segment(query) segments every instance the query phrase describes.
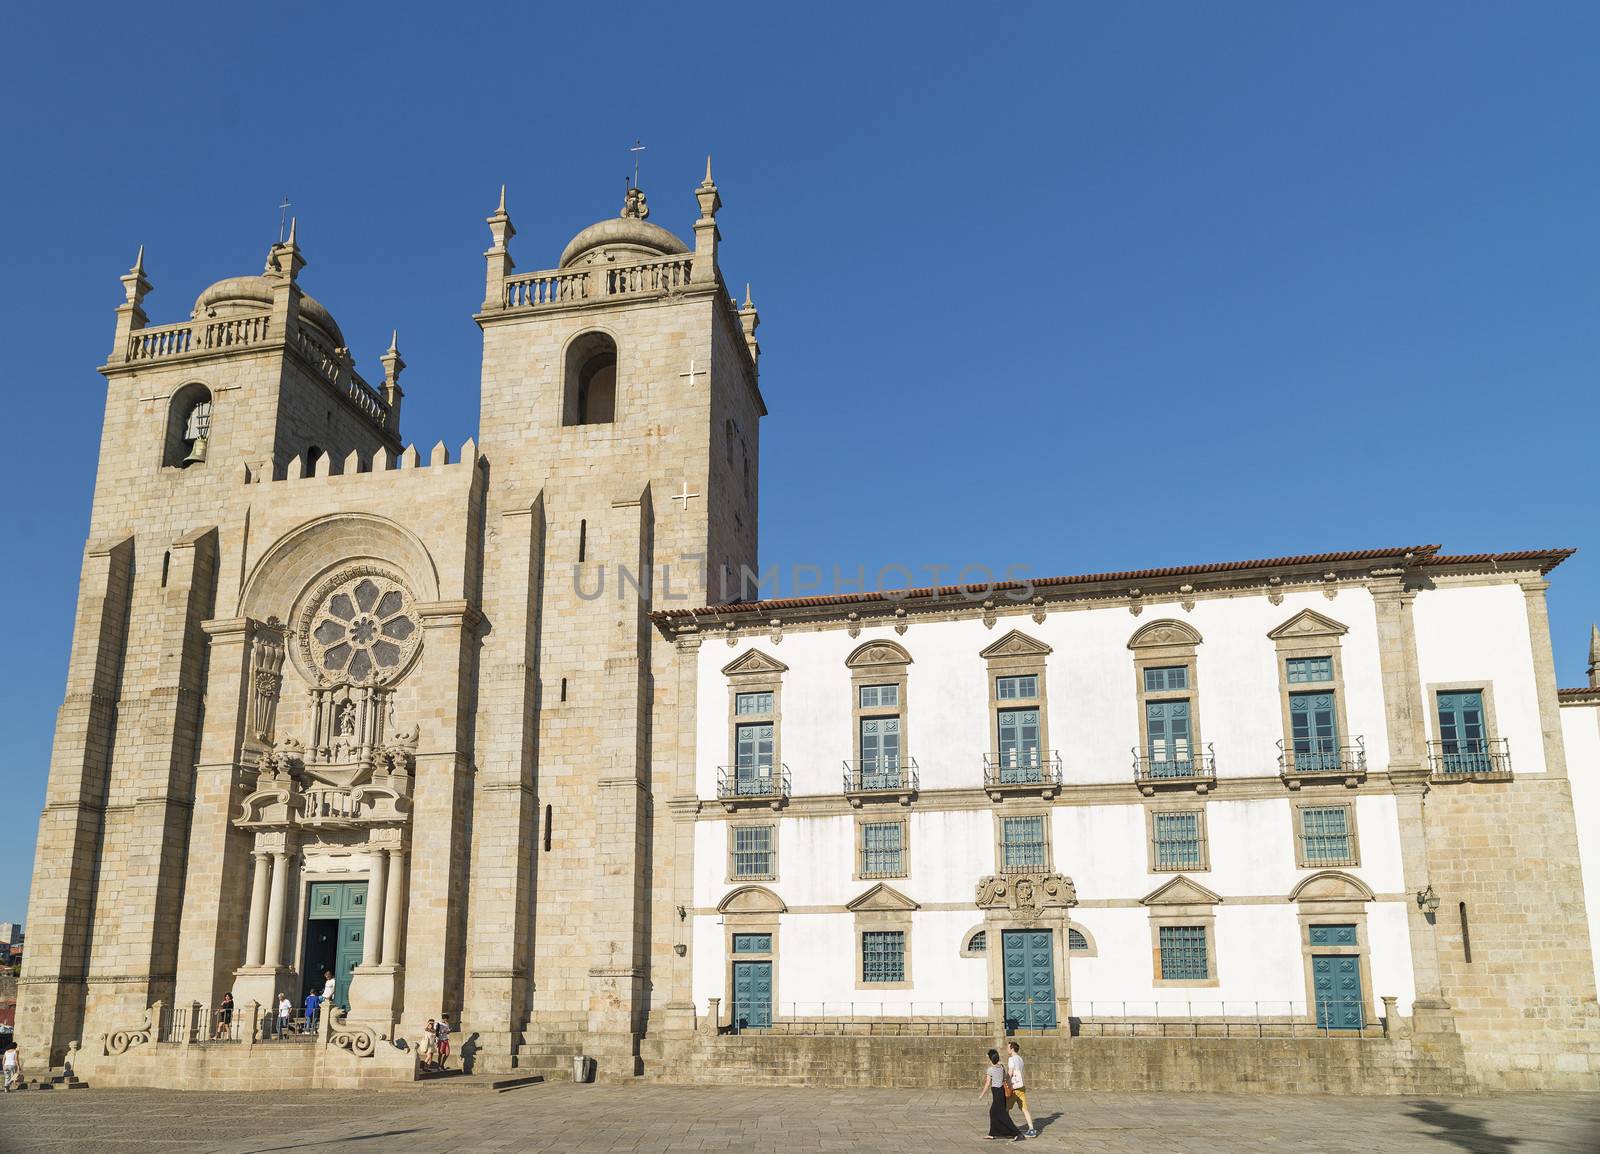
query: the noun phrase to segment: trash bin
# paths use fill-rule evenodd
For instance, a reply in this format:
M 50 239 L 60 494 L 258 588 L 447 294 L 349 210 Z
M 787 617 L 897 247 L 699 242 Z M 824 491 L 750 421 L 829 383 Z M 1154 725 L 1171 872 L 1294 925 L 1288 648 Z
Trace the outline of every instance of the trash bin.
M 595 1071 L 594 1059 L 584 1055 L 574 1055 L 572 1059 L 573 1065 L 573 1082 L 578 1083 L 585 1083 L 593 1080 Z

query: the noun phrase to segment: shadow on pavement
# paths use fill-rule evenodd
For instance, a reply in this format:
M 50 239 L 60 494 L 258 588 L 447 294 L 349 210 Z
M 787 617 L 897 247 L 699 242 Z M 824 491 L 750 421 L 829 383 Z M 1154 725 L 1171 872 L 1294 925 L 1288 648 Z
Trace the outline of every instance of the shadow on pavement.
M 1414 1107 L 1408 1116 L 1436 1128 L 1436 1132 L 1425 1135 L 1474 1154 L 1506 1154 L 1523 1141 L 1519 1138 L 1498 1136 L 1488 1132 L 1484 1120 L 1457 1111 L 1452 1105 L 1427 1100 L 1410 1103 Z

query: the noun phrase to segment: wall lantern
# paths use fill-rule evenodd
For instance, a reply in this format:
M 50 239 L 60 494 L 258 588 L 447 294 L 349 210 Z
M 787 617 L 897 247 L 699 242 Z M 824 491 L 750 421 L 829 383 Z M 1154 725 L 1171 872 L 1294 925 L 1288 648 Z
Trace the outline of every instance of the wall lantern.
M 1425 914 L 1432 915 L 1439 909 L 1440 900 L 1430 883 L 1416 894 L 1416 901 L 1420 908 Z

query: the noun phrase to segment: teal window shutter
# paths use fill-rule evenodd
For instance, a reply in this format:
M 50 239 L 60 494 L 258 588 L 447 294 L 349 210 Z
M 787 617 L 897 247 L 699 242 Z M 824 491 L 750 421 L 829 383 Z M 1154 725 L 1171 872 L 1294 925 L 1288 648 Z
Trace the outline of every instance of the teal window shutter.
M 1001 831 L 1002 867 L 1008 870 L 1044 869 L 1046 863 L 1044 817 L 1040 815 L 1002 818 Z
M 996 680 L 996 697 L 1000 700 L 1033 699 L 1038 697 L 1037 675 L 1001 676 Z
M 1183 691 L 1189 688 L 1188 666 L 1147 668 L 1143 674 L 1146 693 L 1157 692 Z
M 1308 865 L 1352 864 L 1354 860 L 1350 821 L 1350 808 L 1345 805 L 1306 807 L 1301 810 L 1303 861 Z
M 1004 709 L 998 711 L 997 722 L 1000 762 L 1002 780 L 1028 780 L 1025 776 L 1007 776 L 1008 771 L 1032 770 L 1032 780 L 1037 780 L 1037 771 L 1040 764 L 1040 711 L 1036 709 Z
M 1190 702 L 1186 699 L 1162 701 L 1150 701 L 1146 703 L 1146 721 L 1151 777 L 1182 777 L 1190 775 L 1193 767 L 1190 726 Z
M 773 713 L 774 699 L 774 694 L 770 692 L 738 693 L 735 699 L 735 714 L 740 715 L 764 715 Z
M 900 742 L 901 729 L 899 717 L 860 718 L 859 744 L 860 770 L 865 788 L 892 788 L 898 784 L 901 753 Z
M 894 877 L 903 876 L 904 870 L 903 840 L 904 826 L 899 822 L 866 823 L 862 827 L 862 876 L 867 877 Z
M 1440 742 L 1444 760 L 1444 768 L 1447 773 L 1467 773 L 1488 772 L 1493 769 L 1489 752 L 1483 705 L 1482 691 L 1439 693 L 1437 698 Z
M 1291 658 L 1286 660 L 1286 680 L 1291 684 L 1333 681 L 1332 656 L 1309 657 Z
M 1335 698 L 1331 691 L 1290 693 L 1289 700 L 1292 744 L 1296 769 L 1306 772 L 1338 771 L 1340 767 Z
M 733 856 L 733 872 L 735 878 L 769 878 L 774 874 L 772 847 L 773 828 L 770 824 L 734 826 L 732 831 L 734 839 Z

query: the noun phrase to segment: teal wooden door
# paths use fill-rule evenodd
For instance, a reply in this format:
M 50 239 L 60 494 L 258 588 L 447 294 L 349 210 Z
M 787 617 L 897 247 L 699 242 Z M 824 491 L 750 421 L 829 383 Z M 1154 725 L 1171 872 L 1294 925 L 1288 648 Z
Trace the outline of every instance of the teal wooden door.
M 901 730 L 899 717 L 880 717 L 860 719 L 859 740 L 860 771 L 865 789 L 889 789 L 900 787 Z
M 1319 1027 L 1330 1029 L 1360 1029 L 1364 1024 L 1364 1003 L 1358 954 L 1322 955 L 1312 953 L 1312 970 L 1316 1020 Z M 1337 925 L 1314 925 L 1309 928 L 1309 943 L 1313 948 L 1331 946 L 1356 947 L 1358 942 L 1356 925 L 1351 924 Z
M 1009 709 L 998 711 L 997 720 L 1001 782 L 1026 782 L 1040 780 L 1040 722 L 1038 709 Z
M 1008 930 L 1002 934 L 1006 1021 L 1009 1029 L 1048 1029 L 1057 1026 L 1053 973 L 1053 935 L 1052 931 Z
M 1484 718 L 1482 693 L 1478 691 L 1454 693 L 1440 693 L 1438 699 L 1439 733 L 1444 770 L 1448 773 L 1470 773 L 1489 772 L 1491 768 Z
M 309 886 L 302 969 L 303 994 L 313 990 L 322 992 L 324 971 L 332 971 L 335 979 L 335 1005 L 347 1008 L 352 971 L 361 962 L 364 949 L 365 914 L 369 896 L 367 882 L 317 882 Z
M 1190 738 L 1190 705 L 1189 700 L 1147 701 L 1147 732 L 1151 777 L 1186 777 L 1192 774 L 1193 766 Z
M 1330 692 L 1298 692 L 1289 694 L 1290 719 L 1295 768 L 1303 772 L 1335 771 L 1339 769 L 1338 738 L 1334 695 Z
M 733 1022 L 737 1028 L 766 1028 L 771 1026 L 771 962 L 736 962 L 733 967 Z

